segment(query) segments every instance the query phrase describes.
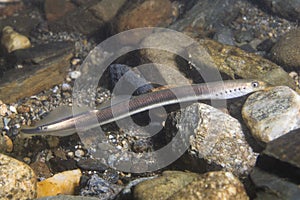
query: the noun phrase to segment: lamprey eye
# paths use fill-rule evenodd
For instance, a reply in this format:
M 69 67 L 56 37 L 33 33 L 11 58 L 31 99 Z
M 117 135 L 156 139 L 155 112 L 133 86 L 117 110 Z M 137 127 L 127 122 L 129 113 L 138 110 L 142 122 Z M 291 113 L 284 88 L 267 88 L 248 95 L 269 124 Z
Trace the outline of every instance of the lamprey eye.
M 251 84 L 253 88 L 257 88 L 259 85 L 260 84 L 256 81 L 253 81 Z

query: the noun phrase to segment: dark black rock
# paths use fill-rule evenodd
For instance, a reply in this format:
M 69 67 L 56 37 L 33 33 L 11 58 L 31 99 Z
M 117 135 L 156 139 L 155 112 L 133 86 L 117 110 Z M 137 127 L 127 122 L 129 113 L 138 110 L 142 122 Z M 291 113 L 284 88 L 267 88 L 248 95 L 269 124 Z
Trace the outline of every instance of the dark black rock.
M 77 162 L 77 166 L 82 169 L 85 170 L 90 170 L 94 171 L 103 172 L 107 169 L 107 166 L 98 160 L 87 158 L 89 159 L 82 159 Z
M 300 1 L 298 0 L 288 0 L 290 1 L 282 0 L 256 0 L 257 3 L 262 6 L 262 8 L 267 9 L 278 15 L 293 21 L 297 21 L 300 20 Z
M 261 42 L 261 43 L 257 45 L 257 49 L 258 51 L 262 51 L 269 52 L 273 46 L 274 44 L 274 43 L 271 39 L 267 39 Z
M 77 169 L 76 162 L 76 161 L 72 159 L 64 160 L 60 158 L 56 158 L 58 157 L 54 158 L 53 158 L 49 160 L 50 167 L 51 171 L 57 173 L 57 172 L 61 172 L 69 170 Z
M 298 185 L 291 182 L 286 181 L 286 180 L 275 175 L 267 172 L 258 168 L 254 168 L 250 176 L 257 189 L 257 194 L 256 192 L 257 197 L 254 199 L 259 200 L 285 200 L 287 199 L 292 200 L 296 200 L 300 199 L 300 189 Z
M 300 152 L 300 139 L 299 135 L 300 133 L 300 129 L 297 129 L 288 133 L 281 137 L 268 143 L 266 148 L 258 158 L 256 166 L 260 168 L 271 172 L 281 177 L 283 177 L 297 184 L 300 184 L 300 154 L 297 152 Z
M 260 155 L 257 160 L 256 166 L 254 170 L 251 174 L 251 178 L 257 189 L 258 193 L 258 199 L 300 199 L 300 189 L 298 185 L 300 184 L 300 154 L 298 153 L 300 150 L 300 129 L 297 129 L 288 133 L 281 137 L 268 143 L 266 148 Z

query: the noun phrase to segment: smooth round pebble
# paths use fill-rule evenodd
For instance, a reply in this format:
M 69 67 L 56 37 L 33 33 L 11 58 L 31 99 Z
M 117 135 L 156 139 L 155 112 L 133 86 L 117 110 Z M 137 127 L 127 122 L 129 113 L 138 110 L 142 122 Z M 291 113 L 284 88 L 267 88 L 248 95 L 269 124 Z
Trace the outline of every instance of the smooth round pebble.
M 25 36 L 13 30 L 13 28 L 9 26 L 7 26 L 3 28 L 2 33 L 1 43 L 6 49 L 8 53 L 19 49 L 23 49 L 31 47 L 31 44 L 29 39 Z
M 300 96 L 294 91 L 288 87 L 284 86 L 278 86 L 266 91 L 257 92 L 249 96 L 244 105 L 242 111 L 242 115 L 244 120 L 251 131 L 254 137 L 261 142 L 266 143 L 275 139 L 287 133 L 292 130 L 296 129 L 300 127 Z

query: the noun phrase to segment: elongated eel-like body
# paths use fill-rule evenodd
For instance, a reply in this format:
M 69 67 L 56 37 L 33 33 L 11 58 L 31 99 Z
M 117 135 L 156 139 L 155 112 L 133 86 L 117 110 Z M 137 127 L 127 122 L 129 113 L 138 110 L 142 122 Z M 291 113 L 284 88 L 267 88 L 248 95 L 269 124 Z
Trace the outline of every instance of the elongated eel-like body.
M 263 82 L 255 80 L 244 80 L 235 80 L 196 84 L 182 86 L 160 90 L 140 95 L 127 100 L 122 101 L 107 107 L 97 110 L 93 110 L 82 113 L 75 116 L 72 116 L 46 124 L 33 128 L 22 129 L 23 134 L 40 134 L 62 136 L 69 135 L 76 132 L 76 125 L 85 126 L 86 124 L 86 128 L 91 128 L 110 123 L 144 111 L 172 104 L 191 101 L 215 99 L 229 99 L 243 96 L 256 91 L 267 89 L 269 85 Z M 91 121 L 95 121 L 95 117 L 97 119 L 98 123 L 91 124 Z

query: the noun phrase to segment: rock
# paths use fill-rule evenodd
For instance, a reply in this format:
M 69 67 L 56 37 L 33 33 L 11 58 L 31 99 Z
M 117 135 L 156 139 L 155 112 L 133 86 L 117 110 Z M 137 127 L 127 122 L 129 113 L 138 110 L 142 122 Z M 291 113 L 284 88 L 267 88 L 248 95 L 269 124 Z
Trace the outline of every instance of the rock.
M 179 84 L 187 84 L 188 81 L 183 78 L 182 74 L 188 74 L 190 78 L 199 82 L 199 71 L 203 78 L 209 78 L 211 74 L 224 73 L 232 78 L 239 77 L 246 79 L 256 79 L 265 81 L 273 85 L 287 85 L 293 89 L 297 88 L 293 80 L 282 68 L 268 60 L 261 57 L 255 54 L 246 52 L 236 47 L 228 45 L 224 45 L 215 41 L 207 39 L 194 39 L 174 33 L 163 32 L 161 33 L 153 33 L 142 42 L 142 45 L 148 46 L 152 44 L 154 46 L 158 45 L 164 49 L 170 50 L 168 52 L 151 49 L 141 51 L 144 60 L 149 60 L 153 63 L 158 63 L 167 65 L 165 72 L 160 75 L 167 80 L 165 82 L 172 84 L 176 84 L 181 81 L 184 81 Z M 185 58 L 191 63 L 196 70 L 191 72 L 191 67 L 186 65 L 188 64 L 178 57 L 187 55 Z M 180 71 L 177 76 L 174 76 L 174 71 Z
M 69 12 L 70 12 L 76 8 L 72 3 L 66 0 L 46 0 L 44 4 L 44 8 L 46 17 L 48 21 L 54 21 L 64 16 Z M 56 12 L 59 10 L 61 12 Z
M 300 144 L 300 136 L 299 138 L 300 129 L 296 129 L 268 143 L 265 149 L 258 158 L 255 169 L 251 173 L 251 178 L 256 187 L 258 200 L 263 199 L 300 199 L 299 179 L 300 181 L 300 155 L 294 152 L 299 152 Z
M 122 189 L 123 187 L 119 185 L 115 184 L 113 184 L 103 179 L 96 174 L 93 174 L 89 180 L 87 181 L 87 185 L 83 188 L 81 188 L 80 195 L 85 196 L 94 196 L 99 198 L 100 199 L 114 199 L 119 193 Z
M 0 199 L 21 199 L 19 200 L 26 199 L 32 199 L 36 198 L 37 193 L 36 189 L 37 185 L 36 181 L 36 177 L 32 169 L 26 164 L 15 159 L 2 154 L 0 154 L 0 178 L 1 182 Z
M 212 107 L 205 104 L 196 103 L 182 110 L 175 118 L 178 130 L 177 134 L 190 134 L 190 142 L 191 146 L 189 150 L 190 154 L 198 159 L 204 159 L 208 164 L 208 170 L 222 169 L 223 170 L 232 172 L 238 176 L 246 174 L 251 170 L 255 163 L 256 155 L 248 144 L 246 140 L 240 124 L 237 120 L 215 108 Z
M 176 200 L 188 199 L 191 200 L 199 200 L 203 199 L 204 200 L 208 199 L 212 200 L 223 199 L 248 200 L 249 198 L 247 195 L 243 185 L 232 173 L 228 172 L 220 172 L 209 172 L 202 175 L 198 178 L 176 193 L 169 199 Z
M 117 32 L 121 32 L 127 30 L 135 28 L 144 27 L 165 27 L 171 23 L 172 21 L 172 5 L 170 1 L 168 0 L 146 0 L 141 3 L 133 4 L 130 8 L 120 15 L 120 16 L 117 23 Z
M 271 58 L 277 63 L 288 69 L 293 68 L 300 68 L 300 29 L 297 29 L 290 31 L 281 37 L 275 44 L 272 48 L 271 51 Z M 299 4 L 299 10 L 300 8 L 300 2 Z
M 230 45 L 234 46 L 235 44 L 235 43 L 233 39 L 233 34 L 231 29 L 226 27 L 225 27 L 221 29 L 216 30 L 218 31 L 214 34 L 214 40 L 215 40 L 223 44 Z
M 73 43 L 65 42 L 58 42 L 44 45 L 37 45 L 36 47 L 15 51 L 11 55 L 17 63 L 22 63 L 23 68 L 17 69 L 15 68 L 5 72 L 5 76 L 0 79 L 0 98 L 5 102 L 14 102 L 21 98 L 27 97 L 35 94 L 51 87 L 54 85 L 62 83 L 67 73 L 67 68 L 70 66 L 69 61 L 73 54 L 72 53 L 74 47 Z
M 135 199 L 139 200 L 141 199 L 146 200 L 159 199 L 163 200 L 172 199 L 189 199 L 193 200 L 200 199 L 249 199 L 241 182 L 229 172 L 210 172 L 200 175 L 192 173 L 176 172 L 164 172 L 162 176 L 151 180 L 145 181 L 137 185 L 134 190 L 134 195 Z
M 9 26 L 7 26 L 3 28 L 2 33 L 1 43 L 6 49 L 8 53 L 12 53 L 11 52 L 19 49 L 23 49 L 31 47 L 31 44 L 29 39 L 25 36 L 13 30 L 13 28 Z
M 261 1 L 257 1 L 263 6 L 261 7 L 266 8 L 270 10 L 274 13 L 280 16 L 284 17 L 293 21 L 296 21 L 300 20 L 300 2 L 297 0 L 283 1 L 285 0 L 265 0 Z
M 88 170 L 95 171 L 104 172 L 108 167 L 104 164 L 103 163 L 96 159 L 93 159 L 90 158 L 86 159 L 81 159 L 77 162 L 77 166 L 82 169 L 84 170 Z
M 264 91 L 255 93 L 250 96 L 245 103 L 242 110 L 242 115 L 244 120 L 251 131 L 254 137 L 258 140 L 265 143 L 269 142 L 285 134 L 291 130 L 295 129 L 300 127 L 299 109 L 300 103 L 300 97 L 296 92 L 285 86 L 279 86 L 273 88 L 268 91 Z
M 75 188 L 79 185 L 79 181 L 81 176 L 81 171 L 78 169 L 75 170 L 62 172 L 63 173 L 55 174 L 54 176 L 44 180 L 40 182 L 38 182 L 37 187 L 37 197 L 39 198 L 41 197 L 52 196 L 60 194 L 70 194 L 70 195 L 74 194 Z
M 57 195 L 59 196 L 55 196 L 47 197 L 39 198 L 36 200 L 99 200 L 99 198 L 93 197 L 76 196 L 69 195 Z
M 190 54 L 194 56 L 192 62 L 195 63 L 203 63 L 203 56 L 199 53 L 204 50 L 210 55 L 209 59 L 212 60 L 213 65 L 209 66 L 215 66 L 221 72 L 226 74 L 234 79 L 236 76 L 241 77 L 245 79 L 255 79 L 262 80 L 269 83 L 273 85 L 285 85 L 291 87 L 292 89 L 296 89 L 296 86 L 293 80 L 282 68 L 268 60 L 262 57 L 252 53 L 248 53 L 236 47 L 227 45 L 223 45 L 219 43 L 212 40 L 206 39 L 197 41 L 201 44 L 197 47 L 192 47 L 187 50 Z M 201 65 L 199 66 L 196 65 L 195 67 L 201 69 Z M 197 48 L 200 48 L 200 52 L 199 51 Z
M 166 85 L 186 85 L 191 83 L 187 78 L 185 78 L 184 74 L 192 74 L 190 67 L 184 67 L 184 64 L 181 65 L 177 63 L 178 59 L 177 60 L 178 54 L 182 56 L 181 52 L 191 45 L 194 42 L 192 38 L 190 38 L 183 34 L 177 32 L 169 31 L 163 31 L 165 32 L 152 33 L 142 41 L 141 46 L 150 47 L 161 47 L 161 52 L 156 49 L 144 49 L 140 52 L 144 60 L 154 63 L 153 67 L 141 67 L 140 70 L 144 76 L 149 82 L 158 83 L 162 84 L 164 80 Z M 199 77 L 199 73 L 195 75 Z M 187 55 L 185 59 L 188 59 Z
M 236 18 L 240 11 L 238 2 L 233 0 L 202 0 L 197 2 L 184 16 L 181 20 L 176 21 L 175 23 L 170 26 L 170 28 L 181 32 L 192 29 L 198 32 L 202 30 L 202 31 L 209 30 L 205 34 L 213 29 L 218 28 L 221 24 L 225 25 L 230 23 L 234 19 Z
M 295 183 L 299 184 L 300 176 L 300 154 L 295 154 L 300 148 L 300 139 L 299 137 L 300 129 L 296 129 L 268 143 L 265 149 L 257 159 L 256 167 L 260 167 L 259 168 L 274 174 L 280 177 L 284 177 L 288 180 Z
M 3 152 L 11 153 L 13 150 L 13 143 L 11 139 L 6 135 L 2 135 L 1 133 L 0 138 L 0 153 Z
M 49 29 L 54 32 L 59 32 L 63 31 L 70 32 L 78 32 L 87 35 L 91 36 L 97 32 L 104 32 L 103 39 L 106 33 L 107 27 L 107 23 L 109 23 L 114 19 L 121 8 L 126 4 L 126 0 L 105 0 L 101 1 L 93 0 L 87 2 L 79 3 L 79 7 L 70 12 L 67 13 L 62 17 L 54 21 L 49 23 Z M 97 34 L 97 39 L 99 39 L 99 34 Z
M 254 168 L 253 172 L 251 174 L 251 179 L 255 185 L 257 191 L 255 200 L 264 200 L 285 199 L 295 199 L 295 200 L 300 198 L 300 195 L 299 182 L 297 183 L 290 182 L 284 178 L 279 177 L 273 174 L 271 174 L 266 171 L 262 170 L 258 168 Z
M 199 175 L 194 173 L 189 173 L 177 171 L 165 171 L 160 177 L 145 181 L 135 186 L 133 194 L 135 199 L 140 200 L 161 199 L 161 200 L 165 199 L 169 199 L 173 194 L 177 192 L 181 189 L 186 186 L 194 180 L 199 177 Z

